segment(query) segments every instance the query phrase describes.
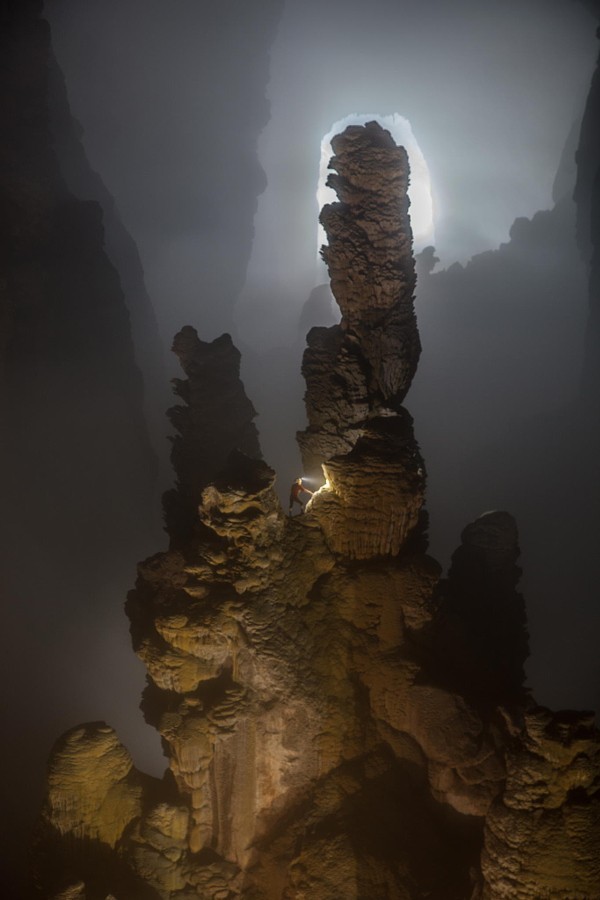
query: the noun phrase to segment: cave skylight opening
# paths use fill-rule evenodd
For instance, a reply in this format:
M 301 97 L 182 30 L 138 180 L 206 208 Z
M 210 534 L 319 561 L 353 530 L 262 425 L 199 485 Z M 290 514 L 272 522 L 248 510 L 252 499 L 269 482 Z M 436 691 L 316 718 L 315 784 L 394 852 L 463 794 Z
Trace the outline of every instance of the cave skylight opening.
M 327 134 L 322 137 L 321 145 L 319 175 L 317 191 L 317 199 L 319 210 L 326 204 L 337 201 L 334 191 L 326 186 L 326 180 L 329 173 L 328 166 L 332 154 L 331 141 L 334 135 L 341 132 L 349 125 L 363 125 L 370 121 L 376 120 L 389 131 L 397 144 L 404 146 L 408 154 L 410 166 L 410 183 L 408 192 L 410 200 L 410 215 L 415 251 L 419 253 L 425 246 L 435 244 L 433 203 L 430 173 L 423 153 L 414 135 L 410 122 L 398 114 L 384 115 L 372 114 L 351 114 L 335 122 Z M 317 254 L 322 245 L 327 243 L 325 232 L 319 223 L 318 232 Z

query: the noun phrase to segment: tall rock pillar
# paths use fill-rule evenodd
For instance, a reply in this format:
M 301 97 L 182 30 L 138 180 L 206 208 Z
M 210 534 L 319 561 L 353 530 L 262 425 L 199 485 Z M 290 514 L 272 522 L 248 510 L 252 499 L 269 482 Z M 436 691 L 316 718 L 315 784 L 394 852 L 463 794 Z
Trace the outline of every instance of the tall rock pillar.
M 341 324 L 328 328 L 312 328 L 302 366 L 307 383 L 306 404 L 309 427 L 298 436 L 305 469 L 314 476 L 323 475 L 327 483 L 310 505 L 325 533 L 331 549 L 357 559 L 398 552 L 409 531 L 415 526 L 423 500 L 424 467 L 412 430 L 412 420 L 402 404 L 417 367 L 420 345 L 413 304 L 416 281 L 408 198 L 409 171 L 407 154 L 376 121 L 363 126 L 351 126 L 331 141 L 334 154 L 329 167 L 334 170 L 326 183 L 337 192 L 339 202 L 325 206 L 320 217 L 330 243 L 321 251 L 330 273 L 332 290 L 342 313 Z

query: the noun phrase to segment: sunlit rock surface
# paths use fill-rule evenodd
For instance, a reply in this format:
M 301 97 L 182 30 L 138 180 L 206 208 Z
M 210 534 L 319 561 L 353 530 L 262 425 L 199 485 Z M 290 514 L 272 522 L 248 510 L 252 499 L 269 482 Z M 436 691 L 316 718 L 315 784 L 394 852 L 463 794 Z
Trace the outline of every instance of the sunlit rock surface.
M 418 900 L 554 896 L 547 887 L 558 884 L 565 898 L 600 896 L 597 866 L 585 864 L 597 839 L 598 735 L 587 718 L 538 711 L 521 684 L 527 647 L 522 597 L 516 592 L 518 539 L 515 521 L 505 512 L 487 513 L 466 528 L 447 580 L 425 550 L 423 464 L 408 413 L 400 405 L 419 352 L 412 311 L 413 265 L 407 219 L 401 215 L 406 179 L 405 157 L 377 125 L 349 129 L 334 142 L 342 208 L 333 213 L 329 262 L 343 315 L 341 327 L 312 330 L 305 362 L 309 427 L 301 438 L 303 449 L 322 465 L 323 485 L 298 517 L 286 517 L 274 491 L 275 472 L 245 445 L 252 411 L 237 377 L 237 358 L 228 344 L 204 345 L 186 328 L 174 345 L 189 381 L 175 385 L 188 407 L 175 414 L 184 443 L 173 446 L 178 498 L 189 514 L 179 517 L 170 549 L 143 562 L 127 604 L 134 648 L 147 667 L 149 679 L 142 703 L 146 718 L 161 734 L 169 765 L 164 779 L 142 787 L 142 804 L 122 788 L 127 759 L 115 748 L 115 770 L 101 768 L 101 785 L 87 785 L 85 765 L 65 770 L 60 748 L 51 760 L 51 780 L 41 830 L 61 824 L 61 833 L 99 842 L 122 867 L 102 883 L 85 853 L 65 853 L 64 890 L 117 891 L 126 874 L 154 897 L 267 900 Z M 554 858 L 564 862 L 559 882 L 540 870 L 527 837 L 538 820 L 543 823 Z M 391 312 L 400 326 L 378 350 L 369 326 Z M 116 777 L 117 812 L 104 822 L 102 798 Z M 349 277 L 354 251 L 368 258 L 369 278 Z M 232 430 L 223 429 L 222 385 L 231 387 Z M 76 799 L 77 814 L 64 819 L 65 792 Z M 379 246 L 376 253 L 357 241 L 363 231 Z M 382 202 L 383 235 L 377 224 L 377 197 Z M 229 381 L 220 349 L 231 364 Z

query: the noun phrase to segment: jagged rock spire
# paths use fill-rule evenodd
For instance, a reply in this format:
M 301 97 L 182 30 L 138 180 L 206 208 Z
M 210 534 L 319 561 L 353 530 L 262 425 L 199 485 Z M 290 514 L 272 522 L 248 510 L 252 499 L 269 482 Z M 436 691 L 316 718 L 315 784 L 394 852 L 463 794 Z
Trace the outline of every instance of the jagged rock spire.
M 321 250 L 330 273 L 332 290 L 343 314 L 340 326 L 311 329 L 302 365 L 307 384 L 306 405 L 309 427 L 298 436 L 305 469 L 313 476 L 324 475 L 328 484 L 311 505 L 334 551 L 357 558 L 397 553 L 418 520 L 424 492 L 424 464 L 412 431 L 412 417 L 400 406 L 413 378 L 421 348 L 413 305 L 415 278 L 408 196 L 409 170 L 407 154 L 376 121 L 363 126 L 351 126 L 332 140 L 333 155 L 328 185 L 336 190 L 340 201 L 323 207 L 320 218 L 330 243 Z
M 193 530 L 202 491 L 224 469 L 229 454 L 236 449 L 255 459 L 261 458 L 258 433 L 253 422 L 256 412 L 246 393 L 240 378 L 240 354 L 227 333 L 211 342 L 201 341 L 194 327 L 186 326 L 174 338 L 172 350 L 178 357 L 187 379 L 173 378 L 175 394 L 185 403 L 171 408 L 167 414 L 178 433 L 172 439 L 173 444 L 171 457 L 176 476 L 176 488 L 165 494 L 164 505 L 167 530 L 176 544 L 186 540 Z
M 146 718 L 161 734 L 169 761 L 169 777 L 146 785 L 139 815 L 133 820 L 139 778 L 106 727 L 74 733 L 84 755 L 108 744 L 115 757 L 97 790 L 86 791 L 85 778 L 59 744 L 46 811 L 46 826 L 61 823 L 70 885 L 78 891 L 81 879 L 102 897 L 107 883 L 89 863 L 98 850 L 98 822 L 115 797 L 108 834 L 117 849 L 106 858 L 164 900 L 340 900 L 430 897 L 435 900 L 555 896 L 545 888 L 559 884 L 562 897 L 600 897 L 598 869 L 575 862 L 566 878 L 544 880 L 531 857 L 528 837 L 541 820 L 556 859 L 577 855 L 569 827 L 580 840 L 586 863 L 597 840 L 598 734 L 586 718 L 539 713 L 520 689 L 523 641 L 514 666 L 505 667 L 488 703 L 467 682 L 491 675 L 476 652 L 459 668 L 456 653 L 438 653 L 441 641 L 483 640 L 493 661 L 501 660 L 503 648 L 477 607 L 478 592 L 489 592 L 501 624 L 508 607 L 508 641 L 519 631 L 520 598 L 516 593 L 518 543 L 515 522 L 505 513 L 489 514 L 466 528 L 444 595 L 439 592 L 440 567 L 425 555 L 418 525 L 425 480 L 409 414 L 400 405 L 419 351 L 412 307 L 411 255 L 383 243 L 367 264 L 356 234 L 376 228 L 377 203 L 361 195 L 374 184 L 388 222 L 386 180 L 377 170 L 378 159 L 394 187 L 406 183 L 405 156 L 374 123 L 335 139 L 340 194 L 353 200 L 331 214 L 337 230 L 328 259 L 345 312 L 341 328 L 312 330 L 305 365 L 310 426 L 301 438 L 303 449 L 321 462 L 327 481 L 296 520 L 284 516 L 273 489 L 274 471 L 234 447 L 247 428 L 248 404 L 233 418 L 232 447 L 227 459 L 216 458 L 208 484 L 196 463 L 208 434 L 207 400 L 193 403 L 194 383 L 203 398 L 195 331 L 184 330 L 176 346 L 189 380 L 178 387 L 189 408 L 174 415 L 180 426 L 178 492 L 191 517 L 185 543 L 144 561 L 127 604 L 135 650 L 147 666 L 149 683 L 142 702 Z M 347 271 L 372 272 L 355 294 Z M 115 868 L 109 884 L 117 897 L 125 881 Z M 68 843 L 75 835 L 88 839 L 84 855 Z M 210 398 L 219 433 L 222 408 Z M 374 296 L 363 288 L 368 282 L 382 287 Z M 379 326 L 389 340 L 371 339 Z M 239 362 L 223 343 L 230 365 Z
M 321 250 L 330 274 L 332 291 L 343 315 L 339 326 L 311 329 L 302 367 L 307 383 L 306 403 L 309 428 L 299 436 L 305 467 L 314 472 L 324 460 L 353 446 L 366 419 L 397 412 L 414 376 L 421 348 L 413 305 L 416 276 L 408 207 L 409 166 L 405 149 L 396 145 L 388 132 L 374 121 L 364 126 L 351 126 L 331 140 L 334 153 L 329 165 L 336 173 L 329 176 L 327 184 L 336 190 L 340 202 L 324 206 L 320 218 L 330 243 Z

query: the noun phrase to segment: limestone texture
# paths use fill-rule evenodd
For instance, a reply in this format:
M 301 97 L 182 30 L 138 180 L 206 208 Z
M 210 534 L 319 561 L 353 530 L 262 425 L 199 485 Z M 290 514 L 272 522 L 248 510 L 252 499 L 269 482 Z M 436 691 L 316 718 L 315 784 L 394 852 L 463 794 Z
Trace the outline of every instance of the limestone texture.
M 485 879 L 484 898 L 565 898 L 581 900 L 600 896 L 600 746 L 593 722 L 593 714 L 561 713 L 553 714 L 544 709 L 531 709 L 526 712 L 513 745 L 507 754 L 507 778 L 503 794 L 494 803 L 486 820 L 482 866 Z
M 173 519 L 171 548 L 143 562 L 127 604 L 134 649 L 147 667 L 148 683 L 142 703 L 146 718 L 161 734 L 169 766 L 163 780 L 139 781 L 112 733 L 102 727 L 90 745 L 85 727 L 62 740 L 53 756 L 37 854 L 43 856 L 49 830 L 59 828 L 64 872 L 53 870 L 53 890 L 84 890 L 94 896 L 219 900 L 478 900 L 508 897 L 600 897 L 600 876 L 591 855 L 596 839 L 600 740 L 588 717 L 539 710 L 523 687 L 523 662 L 527 652 L 523 600 L 517 592 L 517 527 L 508 512 L 488 512 L 466 528 L 447 579 L 426 552 L 425 471 L 408 412 L 401 405 L 419 352 L 412 304 L 414 269 L 406 202 L 407 156 L 375 122 L 345 131 L 334 140 L 334 184 L 342 201 L 322 213 L 331 245 L 325 253 L 343 319 L 339 327 L 312 330 L 304 363 L 309 427 L 299 438 L 304 452 L 323 477 L 303 516 L 285 516 L 274 489 L 275 474 L 256 451 L 250 408 L 236 373 L 237 358 L 226 339 L 204 346 L 190 328 L 180 333 L 174 346 L 189 380 L 175 385 L 187 406 L 171 415 L 181 434 L 173 449 L 179 508 L 188 512 Z M 549 875 L 529 838 L 539 820 L 562 875 Z M 112 750 L 96 781 L 91 761 L 106 742 Z M 100 879 L 91 863 L 96 853 L 112 861 Z M 233 415 L 226 429 L 222 396 Z M 72 839 L 89 843 L 69 851 Z M 141 892 L 127 893 L 126 878 Z M 62 748 L 76 748 L 75 761 Z
M 332 140 L 331 174 L 326 183 L 337 192 L 339 202 L 324 206 L 320 218 L 329 242 L 321 251 L 331 278 L 331 289 L 343 315 L 340 324 L 327 328 L 313 328 L 308 336 L 308 346 L 303 359 L 303 372 L 307 382 L 306 401 L 309 428 L 299 436 L 305 470 L 319 476 L 322 462 L 352 449 L 366 420 L 398 413 L 415 372 L 420 352 L 420 343 L 414 310 L 415 264 L 413 259 L 408 196 L 409 170 L 406 150 L 396 146 L 389 133 L 375 121 L 363 126 L 351 126 Z
M 53 752 L 52 764 L 48 776 L 48 822 L 61 834 L 68 832 L 79 838 L 92 837 L 114 848 L 127 825 L 141 814 L 141 781 L 134 769 L 131 758 L 109 725 L 100 724 L 76 728 L 63 737 Z M 75 809 L 78 823 L 72 823 Z M 87 778 L 93 771 L 93 779 Z

